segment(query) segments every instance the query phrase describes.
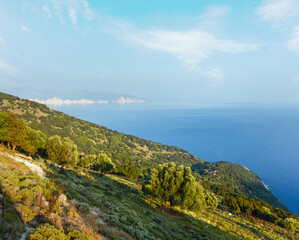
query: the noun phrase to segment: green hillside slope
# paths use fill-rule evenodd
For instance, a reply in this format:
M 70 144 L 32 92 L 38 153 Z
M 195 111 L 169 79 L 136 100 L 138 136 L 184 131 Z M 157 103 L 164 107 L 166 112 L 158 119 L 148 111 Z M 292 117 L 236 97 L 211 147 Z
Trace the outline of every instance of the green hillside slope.
M 0 93 L 0 110 L 14 113 L 19 117 L 24 119 L 33 125 L 38 126 L 39 129 L 45 132 L 50 136 L 57 134 L 63 137 L 68 137 L 76 143 L 80 151 L 86 154 L 104 152 L 112 157 L 115 163 L 120 164 L 133 164 L 142 168 L 147 168 L 155 166 L 162 162 L 174 162 L 178 165 L 182 164 L 186 166 L 190 166 L 197 163 L 203 162 L 203 160 L 177 147 L 164 145 L 136 137 L 131 135 L 123 134 L 95 124 L 75 118 L 61 112 L 53 110 L 42 104 L 12 96 L 4 93 Z
M 299 234 L 288 232 L 279 226 L 252 218 L 248 219 L 217 209 L 207 210 L 200 212 L 183 211 L 178 208 L 170 209 L 161 206 L 157 200 L 143 194 L 139 181 L 125 179 L 114 175 L 109 175 L 101 177 L 98 173 L 68 169 L 63 169 L 49 161 L 35 160 L 20 154 L 15 153 L 0 146 L 0 174 L 1 192 L 0 239 L 19 239 L 26 236 L 31 240 L 38 239 L 62 239 L 75 240 L 84 239 L 88 240 L 97 239 L 118 239 L 127 240 L 138 239 L 142 240 L 159 239 L 171 240 L 176 239 L 229 239 L 296 239 Z
M 173 162 L 177 165 L 192 166 L 193 170 L 199 172 L 203 180 L 226 187 L 236 193 L 242 194 L 268 202 L 276 207 L 287 209 L 284 205 L 278 201 L 276 197 L 266 188 L 258 176 L 252 172 L 239 165 L 227 162 L 209 163 L 177 147 L 164 145 L 108 129 L 108 128 L 75 118 L 61 112 L 53 110 L 42 104 L 36 102 L 23 99 L 10 95 L 4 93 L 0 93 L 0 110 L 14 113 L 19 117 L 36 126 L 50 136 L 57 134 L 63 137 L 68 137 L 74 141 L 78 146 L 79 151 L 83 154 L 91 154 L 103 152 L 112 158 L 115 165 L 122 165 L 127 164 L 136 166 L 142 169 L 154 168 L 162 163 Z M 217 170 L 217 175 L 213 176 L 209 171 Z

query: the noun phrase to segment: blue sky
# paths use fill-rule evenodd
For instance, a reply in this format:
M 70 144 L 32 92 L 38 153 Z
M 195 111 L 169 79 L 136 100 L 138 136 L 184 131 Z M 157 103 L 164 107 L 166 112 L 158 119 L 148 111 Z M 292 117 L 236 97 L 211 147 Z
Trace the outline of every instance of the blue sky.
M 299 102 L 299 0 L 204 1 L 192 0 L 180 1 L 176 0 L 168 1 L 107 0 L 103 1 L 88 0 L 22 0 L 10 1 L 0 0 L 0 81 L 1 89 L 29 87 L 39 89 L 58 89 L 64 91 L 72 91 L 83 89 L 90 91 L 107 91 L 131 94 L 153 101 L 229 102 Z

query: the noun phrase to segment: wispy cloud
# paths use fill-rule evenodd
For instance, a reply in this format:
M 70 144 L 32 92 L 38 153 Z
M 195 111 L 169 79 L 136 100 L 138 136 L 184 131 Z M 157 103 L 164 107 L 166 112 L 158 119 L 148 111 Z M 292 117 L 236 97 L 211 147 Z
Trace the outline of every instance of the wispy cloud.
M 5 43 L 3 39 L 0 37 L 0 46 L 5 47 Z
M 224 75 L 223 71 L 219 68 L 215 67 L 217 68 L 213 68 L 210 70 L 201 70 L 200 72 L 205 75 L 215 80 L 214 83 L 216 85 L 217 85 L 223 81 Z
M 61 23 L 65 23 L 66 19 L 68 18 L 72 23 L 75 27 L 78 24 L 79 18 L 81 15 L 84 19 L 89 20 L 93 19 L 95 15 L 94 11 L 90 8 L 88 1 L 84 0 L 48 0 L 48 4 L 42 6 L 41 8 L 44 13 L 49 17 L 52 17 L 53 13 L 57 16 Z
M 138 98 L 128 98 L 120 97 L 117 101 L 113 101 L 113 103 L 124 104 L 140 103 L 145 103 L 148 101 Z
M 72 23 L 75 25 L 77 24 L 77 13 L 73 8 L 69 8 L 68 11 L 69 17 Z
M 292 79 L 293 84 L 294 83 L 298 83 L 299 81 L 299 76 L 298 76 Z
M 133 45 L 144 47 L 148 49 L 169 53 L 181 60 L 184 65 L 190 70 L 194 70 L 202 73 L 212 78 L 223 78 L 223 74 L 218 67 L 208 71 L 201 68 L 199 64 L 205 59 L 216 53 L 236 54 L 255 50 L 261 46 L 261 44 L 253 43 L 242 43 L 242 42 L 219 37 L 205 30 L 196 29 L 185 31 L 157 30 L 139 30 L 122 25 L 118 29 L 118 33 L 119 38 Z
M 23 26 L 21 28 L 22 31 L 27 32 L 31 32 L 31 29 L 27 28 L 29 27 Z
M 290 21 L 299 14 L 299 1 L 297 0 L 264 0 L 261 5 L 257 8 L 256 13 L 260 18 L 260 20 L 265 22 L 269 22 L 271 23 L 273 27 L 278 27 Z
M 60 98 L 54 97 L 46 100 L 32 99 L 30 100 L 35 101 L 43 104 L 50 105 L 58 106 L 67 105 L 73 105 L 71 104 L 78 105 L 85 105 L 94 104 L 97 102 L 90 100 L 86 99 L 76 100 L 63 100 Z
M 295 53 L 299 54 L 299 25 L 293 28 L 292 38 L 286 43 L 288 49 L 295 52 Z
M 42 6 L 42 10 L 48 17 L 52 17 L 52 13 L 48 6 L 47 5 L 43 5 L 45 6 Z
M 269 22 L 273 28 L 283 28 L 288 30 L 292 29 L 291 37 L 285 44 L 287 49 L 296 53 L 299 54 L 299 24 L 298 26 L 299 18 L 299 0 L 264 0 L 261 5 L 257 8 L 256 12 L 259 16 L 261 21 L 265 22 Z
M 207 8 L 205 14 L 204 13 L 203 18 L 218 18 L 226 16 L 231 10 L 231 8 L 227 6 L 220 6 L 214 5 L 216 6 L 211 6 Z
M 20 73 L 17 68 L 13 66 L 8 64 L 5 62 L 1 60 L 0 61 L 0 73 L 7 75 L 14 76 L 18 76 Z

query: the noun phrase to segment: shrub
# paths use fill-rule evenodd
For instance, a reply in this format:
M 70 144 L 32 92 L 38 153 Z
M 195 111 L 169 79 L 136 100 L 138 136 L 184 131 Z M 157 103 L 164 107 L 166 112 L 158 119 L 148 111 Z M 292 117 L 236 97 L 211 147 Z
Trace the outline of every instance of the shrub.
M 4 213 L 4 220 L 8 222 L 18 222 L 18 218 L 19 219 L 17 215 L 12 213 Z
M 71 229 L 68 233 L 68 235 L 66 236 L 68 236 L 70 240 L 93 240 L 93 238 L 89 236 L 85 233 L 75 229 Z
M 298 226 L 298 223 L 296 219 L 292 218 L 286 218 L 285 220 L 284 218 L 283 224 L 286 229 L 291 232 L 294 232 Z
M 77 209 L 78 207 L 79 211 L 84 212 L 92 210 L 91 209 L 91 208 L 87 203 L 81 202 L 77 204 Z
M 47 239 L 56 240 L 69 240 L 69 237 L 64 234 L 63 230 L 59 230 L 53 226 L 48 224 L 45 224 L 37 228 L 35 232 L 30 234 L 29 236 L 29 240 L 49 240 Z

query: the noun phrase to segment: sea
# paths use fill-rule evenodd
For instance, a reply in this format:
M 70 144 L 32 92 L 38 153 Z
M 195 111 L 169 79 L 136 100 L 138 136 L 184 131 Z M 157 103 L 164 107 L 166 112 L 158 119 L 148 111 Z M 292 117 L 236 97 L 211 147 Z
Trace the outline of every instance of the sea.
M 146 139 L 169 145 L 177 146 L 209 162 L 228 161 L 240 164 L 248 168 L 258 174 L 262 180 L 289 210 L 299 215 L 299 106 L 294 105 L 246 104 L 195 104 L 191 105 L 173 104 L 168 105 L 154 104 L 110 104 L 102 105 L 98 104 L 81 106 L 77 105 L 54 107 L 54 109 L 68 114 L 109 128 L 123 133 L 130 134 Z

